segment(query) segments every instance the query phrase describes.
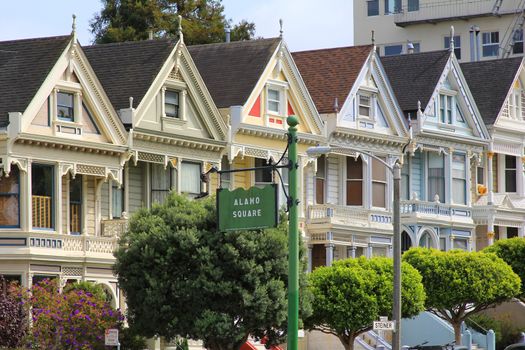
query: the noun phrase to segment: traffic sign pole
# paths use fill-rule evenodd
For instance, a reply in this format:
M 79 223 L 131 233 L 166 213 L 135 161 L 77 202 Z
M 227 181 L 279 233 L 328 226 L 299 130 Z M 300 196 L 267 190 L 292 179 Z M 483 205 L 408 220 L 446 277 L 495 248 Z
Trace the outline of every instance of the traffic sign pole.
M 294 116 L 289 116 L 287 120 L 289 135 L 288 159 L 291 166 L 289 170 L 289 195 L 290 199 L 289 212 L 289 254 L 288 261 L 289 265 L 288 286 L 288 305 L 287 350 L 297 350 L 298 344 L 298 324 L 299 302 L 299 288 L 298 267 L 299 263 L 298 244 L 298 204 L 297 189 L 298 185 L 297 174 L 298 170 L 297 157 L 297 131 L 298 119 Z

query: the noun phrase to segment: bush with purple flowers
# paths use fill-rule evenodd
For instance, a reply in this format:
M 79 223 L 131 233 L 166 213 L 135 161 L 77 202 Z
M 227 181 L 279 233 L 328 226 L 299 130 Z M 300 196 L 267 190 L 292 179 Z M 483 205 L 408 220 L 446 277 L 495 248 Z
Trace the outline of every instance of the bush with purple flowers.
M 60 350 L 104 350 L 104 335 L 105 329 L 118 327 L 124 317 L 98 295 L 81 289 L 71 289 L 62 293 L 59 292 L 58 280 L 50 280 L 46 279 L 35 285 L 22 295 L 22 299 L 31 309 L 32 325 L 27 344 L 33 349 Z
M 27 313 L 24 309 L 23 304 L 17 300 L 16 290 L 17 288 L 15 284 L 8 285 L 4 278 L 0 275 L 0 347 L 14 348 L 22 345 L 22 342 L 26 335 L 28 326 Z

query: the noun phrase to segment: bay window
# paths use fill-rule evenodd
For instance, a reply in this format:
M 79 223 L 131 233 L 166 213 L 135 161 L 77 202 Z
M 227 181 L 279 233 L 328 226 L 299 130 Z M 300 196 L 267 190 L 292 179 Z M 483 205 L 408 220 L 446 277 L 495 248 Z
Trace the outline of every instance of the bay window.
M 361 158 L 346 157 L 346 205 L 362 205 L 363 203 L 362 197 L 363 191 L 363 166 Z
M 200 163 L 191 162 L 183 161 L 181 164 L 181 192 L 186 193 L 192 195 L 197 195 L 201 193 L 201 173 L 202 171 Z
M 466 156 L 463 154 L 456 154 L 454 153 L 452 157 L 452 199 L 455 204 L 466 204 Z
M 76 175 L 76 177 L 70 180 L 69 185 L 69 208 L 70 218 L 69 227 L 70 233 L 75 234 L 81 234 L 82 203 L 82 175 Z
M 445 189 L 444 166 L 444 159 L 443 155 L 434 152 L 430 152 L 428 155 L 428 189 L 427 196 L 428 200 L 432 201 L 437 194 L 441 202 L 445 202 Z
M 516 156 L 506 155 L 505 158 L 505 191 L 508 192 L 516 192 L 517 185 L 516 182 Z
M 165 200 L 172 188 L 175 183 L 174 169 L 169 168 L 169 167 L 165 169 L 163 164 L 151 164 L 151 203 L 157 203 L 162 204 Z
M 386 190 L 387 186 L 386 169 L 384 164 L 377 160 L 372 158 L 372 207 L 379 207 L 383 208 L 386 207 Z
M 0 227 L 19 227 L 19 222 L 20 212 L 19 206 L 20 184 L 18 167 L 13 167 L 8 177 L 0 177 Z
M 315 202 L 318 204 L 324 204 L 325 200 L 325 190 L 326 168 L 326 158 L 323 154 L 323 156 L 317 158 L 317 171 L 315 181 L 315 197 L 316 195 Z
M 33 163 L 31 171 L 32 193 L 32 227 L 39 228 L 49 229 L 53 228 L 53 208 L 54 202 L 53 195 L 54 185 L 53 178 L 54 170 L 52 165 L 34 164 Z

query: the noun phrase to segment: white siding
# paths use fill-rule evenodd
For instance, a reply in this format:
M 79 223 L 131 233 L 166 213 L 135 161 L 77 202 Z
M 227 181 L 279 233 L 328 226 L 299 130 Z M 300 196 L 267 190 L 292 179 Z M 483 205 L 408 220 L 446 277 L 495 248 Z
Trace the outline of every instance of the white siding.
M 101 192 L 101 217 L 103 220 L 109 218 L 109 210 L 110 206 L 109 201 L 109 181 L 102 183 Z
M 339 169 L 340 159 L 332 157 L 327 157 L 327 179 L 328 183 L 327 194 L 327 203 L 332 204 L 340 204 L 340 192 L 342 192 L 340 184 L 340 173 Z

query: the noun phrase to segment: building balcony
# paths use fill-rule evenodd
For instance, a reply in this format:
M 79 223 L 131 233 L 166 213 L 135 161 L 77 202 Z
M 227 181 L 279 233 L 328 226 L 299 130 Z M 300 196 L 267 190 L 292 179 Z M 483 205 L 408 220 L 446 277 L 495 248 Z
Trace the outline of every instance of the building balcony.
M 409 200 L 407 201 L 401 201 L 400 209 L 401 211 L 401 222 L 404 224 L 408 224 L 418 222 L 425 222 L 437 224 L 439 223 L 446 224 L 456 224 L 473 225 L 472 212 L 472 208 L 462 205 L 458 205 L 435 202 L 431 202 L 416 200 Z
M 307 225 L 319 225 L 326 224 L 337 225 L 355 228 L 368 228 L 388 230 L 392 231 L 392 213 L 387 211 L 378 209 L 369 209 L 361 207 L 347 206 L 328 204 L 321 204 L 319 205 L 312 205 L 308 207 L 307 214 Z
M 397 26 L 404 27 L 414 24 L 427 23 L 434 23 L 452 20 L 466 19 L 474 17 L 493 16 L 493 11 L 497 11 L 497 15 L 515 13 L 518 5 L 515 0 L 507 1 L 503 1 L 499 9 L 494 8 L 495 0 L 436 0 L 429 2 L 421 2 L 418 10 L 406 8 L 400 9 L 402 10 L 394 15 L 394 21 Z

